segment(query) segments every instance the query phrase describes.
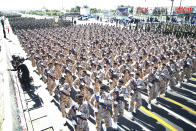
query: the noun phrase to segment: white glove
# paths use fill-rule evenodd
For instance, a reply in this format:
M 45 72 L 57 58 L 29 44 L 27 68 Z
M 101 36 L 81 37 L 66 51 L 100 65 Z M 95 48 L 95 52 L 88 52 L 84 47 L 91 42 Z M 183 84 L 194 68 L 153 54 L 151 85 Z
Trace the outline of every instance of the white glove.
M 76 114 L 77 116 L 81 116 L 82 113 L 81 112 L 76 110 Z
M 60 88 L 60 91 L 63 91 L 63 88 Z
M 124 97 L 124 94 L 121 94 L 118 96 L 123 97 Z
M 94 112 L 98 112 L 98 109 L 96 108 L 94 108 Z
M 77 125 L 76 121 L 74 120 L 72 120 L 73 125 Z
M 142 86 L 137 86 L 137 88 L 142 89 L 144 87 Z
M 114 101 L 114 104 L 117 105 L 119 103 L 116 101 Z
M 152 83 L 148 83 L 150 84 L 148 85 L 152 87 L 154 85 Z
M 132 89 L 131 93 L 134 94 L 134 91 Z
M 60 84 L 59 83 L 59 80 L 55 80 L 56 85 Z
M 104 103 L 104 100 L 103 99 L 99 99 L 99 100 L 100 103 Z

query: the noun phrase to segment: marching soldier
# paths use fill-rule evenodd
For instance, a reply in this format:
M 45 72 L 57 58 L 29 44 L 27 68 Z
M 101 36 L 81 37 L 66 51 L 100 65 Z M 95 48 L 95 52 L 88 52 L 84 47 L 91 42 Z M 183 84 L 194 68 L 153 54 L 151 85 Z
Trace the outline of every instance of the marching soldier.
M 113 103 L 112 107 L 113 111 L 113 118 L 114 124 L 114 128 L 117 129 L 117 124 L 118 118 L 123 116 L 124 112 L 125 105 L 124 98 L 124 97 L 128 96 L 128 93 L 126 87 L 123 86 L 124 83 L 121 79 L 120 81 L 119 79 L 118 84 L 110 93 L 110 94 L 112 97 Z
M 54 87 L 56 87 L 55 79 L 56 77 L 55 76 L 56 72 L 55 74 L 55 69 L 53 68 L 53 64 L 51 63 L 49 63 L 49 68 L 47 73 L 48 79 L 48 84 L 47 82 L 48 88 L 50 95 L 52 95 Z
M 143 81 L 140 77 L 140 75 L 137 71 L 137 73 L 135 73 L 134 78 L 130 79 L 126 85 L 126 87 L 130 95 L 129 111 L 130 113 L 131 119 L 133 119 L 133 113 L 136 113 L 136 111 L 142 104 L 141 95 L 139 91 L 137 91 L 141 88 L 144 88 L 145 85 Z M 134 102 L 136 102 L 135 106 L 134 103 Z
M 84 98 L 83 99 L 89 103 L 90 103 L 91 94 L 88 87 L 85 85 L 85 82 L 84 84 L 82 79 L 81 85 L 79 87 L 80 90 L 79 93 L 82 94 Z
M 69 117 L 72 121 L 73 127 L 74 125 L 74 130 L 77 131 L 89 131 L 89 128 L 87 120 L 88 119 L 90 115 L 89 113 L 89 109 L 88 105 L 83 102 L 83 95 L 79 94 L 76 94 L 75 98 L 76 100 L 76 104 L 71 107 L 68 114 L 68 119 Z
M 69 85 L 71 89 L 73 86 L 73 78 L 72 74 L 69 70 L 65 70 L 66 77 L 66 81 Z
M 103 84 L 100 88 L 99 92 L 95 94 L 94 93 L 92 97 L 91 98 L 91 106 L 93 107 L 96 121 L 96 127 L 97 131 L 100 131 L 101 129 L 101 121 L 104 120 L 106 128 L 112 127 L 112 122 L 109 110 L 108 111 L 109 107 L 108 106 L 113 104 L 113 101 L 109 98 L 109 94 L 106 93 L 106 91 L 108 87 L 104 85 Z
M 101 86 L 102 82 L 97 78 L 95 78 L 95 80 L 93 84 L 92 84 L 94 88 L 93 89 L 94 93 L 97 94 L 95 93 L 99 92 L 99 87 Z
M 71 89 L 67 83 L 65 83 L 65 78 L 63 77 L 61 77 L 59 81 L 59 83 L 56 88 L 58 88 L 60 97 L 60 106 L 62 114 L 62 115 L 65 119 L 66 115 L 66 111 L 65 108 L 70 108 L 71 104 L 72 104 L 72 100 L 70 96 Z
M 148 98 L 148 103 L 147 101 L 148 105 L 148 109 L 152 110 L 151 109 L 151 101 L 155 98 L 156 98 L 158 94 L 157 89 L 158 83 L 159 81 L 156 77 L 157 73 L 156 75 L 157 67 L 154 67 L 152 70 L 152 72 L 148 72 L 150 73 L 145 77 L 148 77 L 144 79 L 147 79 L 147 84 Z

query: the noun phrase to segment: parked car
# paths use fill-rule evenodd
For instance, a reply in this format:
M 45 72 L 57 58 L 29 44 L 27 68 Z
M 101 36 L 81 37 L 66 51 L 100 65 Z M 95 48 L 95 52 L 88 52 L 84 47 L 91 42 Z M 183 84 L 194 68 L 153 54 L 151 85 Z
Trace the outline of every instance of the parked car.
M 88 16 L 82 16 L 77 19 L 79 20 L 85 20 L 83 21 L 88 20 Z

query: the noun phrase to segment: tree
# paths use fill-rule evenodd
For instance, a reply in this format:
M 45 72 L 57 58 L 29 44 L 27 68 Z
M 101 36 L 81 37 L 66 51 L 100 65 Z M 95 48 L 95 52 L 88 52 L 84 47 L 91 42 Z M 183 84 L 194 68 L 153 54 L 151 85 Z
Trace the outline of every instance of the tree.
M 103 13 L 103 10 L 99 9 L 98 8 L 97 13 Z
M 86 5 L 84 5 L 83 8 L 90 8 Z
M 79 6 L 74 7 L 76 8 L 71 8 L 70 12 L 75 12 L 73 13 L 77 12 L 80 12 L 80 8 L 82 7 Z
M 115 13 L 117 11 L 115 10 L 110 9 L 110 10 L 111 13 Z
M 82 8 L 80 6 L 76 6 L 75 9 L 76 12 L 80 12 L 80 8 Z
M 91 14 L 99 13 L 97 12 L 99 11 L 95 8 L 91 8 L 90 10 Z

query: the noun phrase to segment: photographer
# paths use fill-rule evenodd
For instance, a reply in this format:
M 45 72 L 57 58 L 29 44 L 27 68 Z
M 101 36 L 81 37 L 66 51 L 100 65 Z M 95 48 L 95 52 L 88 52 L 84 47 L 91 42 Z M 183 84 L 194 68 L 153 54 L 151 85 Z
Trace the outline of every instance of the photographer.
M 8 69 L 8 71 L 18 71 L 18 76 L 20 81 L 24 88 L 24 90 L 28 90 L 30 87 L 30 82 L 29 71 L 26 65 L 22 63 L 21 63 L 18 61 L 16 61 L 15 64 L 15 68 L 13 69 Z

